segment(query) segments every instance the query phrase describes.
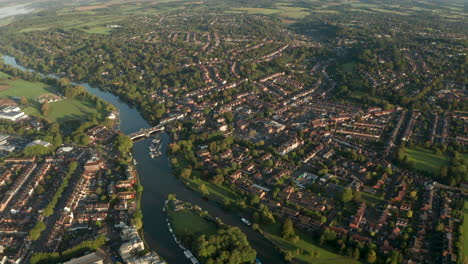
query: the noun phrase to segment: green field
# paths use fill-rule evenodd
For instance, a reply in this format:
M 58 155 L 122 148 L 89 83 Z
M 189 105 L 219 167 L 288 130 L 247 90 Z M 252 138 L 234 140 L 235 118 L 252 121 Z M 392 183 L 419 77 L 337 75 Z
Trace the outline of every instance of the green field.
M 5 80 L 9 76 L 4 73 L 0 73 L 0 83 L 10 85 L 11 88 L 1 91 L 0 92 L 0 98 L 25 97 L 29 100 L 30 107 L 23 108 L 26 114 L 46 119 L 52 122 L 56 122 L 61 123 L 72 120 L 87 120 L 90 115 L 98 113 L 95 107 L 94 103 L 72 99 L 66 99 L 56 102 L 50 103 L 49 115 L 45 116 L 41 113 L 41 104 L 35 100 L 41 95 L 53 93 L 53 94 L 57 94 L 57 90 L 56 88 L 41 82 L 32 82 L 20 79 L 16 80 Z
M 240 198 L 240 196 L 236 193 L 229 189 L 229 188 L 222 185 L 217 185 L 207 181 L 204 181 L 200 179 L 184 179 L 185 184 L 191 188 L 198 191 L 201 184 L 205 184 L 209 192 L 208 199 L 216 201 L 222 204 L 225 202 L 223 201 L 228 201 L 233 204 L 236 200 Z
M 175 233 L 179 236 L 187 236 L 198 237 L 204 235 L 208 236 L 216 233 L 217 228 L 215 223 L 207 220 L 198 214 L 198 213 L 191 210 L 183 210 L 175 212 L 171 209 L 167 210 L 170 222 L 173 229 Z
M 415 168 L 419 170 L 425 171 L 435 174 L 433 175 L 438 175 L 441 167 L 449 165 L 449 159 L 446 155 L 441 156 L 434 154 L 432 150 L 425 149 L 421 147 L 417 147 L 413 148 L 407 148 L 405 153 L 408 157 L 408 161 L 415 161 Z
M 88 29 L 83 29 L 81 30 L 91 34 L 109 34 L 112 30 L 113 29 L 106 27 L 98 26 L 96 27 L 92 27 Z
M 38 96 L 49 93 L 56 93 L 57 91 L 56 89 L 44 83 L 38 82 L 31 82 L 20 79 L 16 80 L 4 80 L 0 81 L 0 83 L 7 84 L 13 87 L 6 90 L 0 91 L 0 98 L 15 97 L 19 97 L 23 96 L 31 100 L 35 100 Z M 0 78 L 4 78 L 6 77 L 4 73 Z
M 278 9 L 264 8 L 233 8 L 234 11 L 243 11 L 249 14 L 260 14 L 269 15 L 278 13 L 282 12 L 282 11 Z
M 342 65 L 341 66 L 342 70 L 348 73 L 355 73 L 356 69 L 356 63 L 347 63 Z
M 283 250 L 294 250 L 297 248 L 301 249 L 303 253 L 299 255 L 296 259 L 303 263 L 317 264 L 326 263 L 349 264 L 357 264 L 361 262 L 342 256 L 331 251 L 327 249 L 321 247 L 317 245 L 314 239 L 311 235 L 301 232 L 296 229 L 296 234 L 299 235 L 300 239 L 297 243 L 293 243 L 281 237 L 281 225 L 278 223 L 273 225 L 263 226 L 262 225 L 262 229 L 266 238 L 273 242 L 277 246 Z M 316 251 L 319 252 L 318 257 L 313 258 L 311 254 Z

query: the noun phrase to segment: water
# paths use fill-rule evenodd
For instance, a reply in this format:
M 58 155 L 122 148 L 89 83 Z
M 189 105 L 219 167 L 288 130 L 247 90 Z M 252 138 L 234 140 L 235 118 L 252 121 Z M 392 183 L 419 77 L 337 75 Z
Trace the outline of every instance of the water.
M 2 19 L 11 16 L 17 15 L 30 13 L 30 12 L 34 11 L 34 9 L 28 8 L 27 5 L 17 5 L 15 6 L 11 6 L 0 8 L 0 19 Z
M 138 161 L 137 168 L 140 180 L 144 188 L 141 204 L 143 219 L 145 239 L 151 248 L 171 264 L 178 264 L 191 263 L 183 254 L 174 241 L 165 221 L 166 216 L 162 209 L 168 194 L 174 193 L 178 198 L 198 205 L 212 215 L 220 218 L 227 224 L 240 227 L 257 253 L 260 260 L 264 263 L 272 264 L 281 262 L 282 257 L 272 244 L 266 240 L 259 234 L 243 224 L 240 220 L 241 216 L 226 212 L 213 202 L 203 200 L 199 194 L 189 189 L 173 175 L 168 156 L 164 154 L 152 160 L 147 150 L 151 140 L 147 139 L 135 143 L 132 151 L 133 157 Z M 88 91 L 114 105 L 120 112 L 120 128 L 123 133 L 129 134 L 151 126 L 143 118 L 136 108 L 130 106 L 114 95 L 84 83 L 79 85 L 84 86 Z M 17 64 L 15 58 L 8 56 L 3 56 L 5 63 L 23 70 L 32 71 Z M 171 139 L 164 133 L 162 137 L 162 144 L 165 149 Z M 48 75 L 54 77 L 58 76 Z

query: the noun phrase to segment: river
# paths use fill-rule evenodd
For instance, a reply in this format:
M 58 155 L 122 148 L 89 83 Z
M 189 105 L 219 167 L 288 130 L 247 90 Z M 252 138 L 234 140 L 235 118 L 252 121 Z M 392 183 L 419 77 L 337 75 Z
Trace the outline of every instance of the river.
M 174 193 L 180 199 L 196 204 L 213 216 L 221 218 L 224 223 L 240 227 L 257 253 L 258 258 L 266 264 L 282 263 L 282 256 L 276 248 L 260 234 L 248 227 L 240 220 L 241 216 L 221 209 L 216 203 L 202 199 L 199 194 L 189 189 L 173 175 L 170 165 L 169 158 L 165 153 L 159 157 L 154 159 L 149 158 L 148 147 L 151 141 L 147 139 L 135 143 L 132 152 L 133 156 L 137 162 L 137 169 L 141 183 L 144 188 L 141 204 L 143 219 L 145 239 L 152 250 L 156 252 L 170 264 L 178 264 L 191 263 L 184 255 L 172 238 L 166 224 L 166 216 L 162 209 L 168 194 Z M 79 83 L 91 93 L 112 104 L 120 111 L 120 129 L 123 133 L 128 134 L 150 127 L 136 108 L 130 106 L 111 93 L 100 90 L 85 83 Z M 15 58 L 8 56 L 3 56 L 4 62 L 21 70 L 34 71 L 23 67 L 16 62 Z M 171 140 L 165 132 L 162 137 L 164 150 Z M 53 75 L 47 76 L 58 77 Z

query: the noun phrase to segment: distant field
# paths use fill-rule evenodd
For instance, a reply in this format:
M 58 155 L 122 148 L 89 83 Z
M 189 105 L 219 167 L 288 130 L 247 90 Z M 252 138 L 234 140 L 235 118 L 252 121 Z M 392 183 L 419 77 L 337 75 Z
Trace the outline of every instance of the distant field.
M 296 258 L 301 262 L 299 263 L 322 264 L 328 263 L 345 264 L 357 264 L 361 263 L 361 262 L 339 255 L 327 249 L 321 247 L 317 245 L 312 236 L 308 234 L 296 231 L 296 234 L 300 235 L 300 240 L 294 244 L 286 240 L 281 237 L 281 225 L 278 223 L 275 224 L 266 226 L 262 226 L 262 230 L 263 230 L 266 237 L 279 247 L 284 250 L 293 250 L 297 248 L 302 249 L 303 253 Z M 319 252 L 318 258 L 313 258 L 311 254 L 315 251 Z
M 439 156 L 433 153 L 433 151 L 419 147 L 414 148 L 406 148 L 406 154 L 408 157 L 408 161 L 415 161 L 415 165 L 416 169 L 430 172 L 436 175 L 438 175 L 441 167 L 448 166 L 449 158 L 446 156 Z
M 111 28 L 105 27 L 101 27 L 97 26 L 99 27 L 93 27 L 89 29 L 81 29 L 81 30 L 91 34 L 109 34 L 112 30 Z
M 260 14 L 269 15 L 279 13 L 282 11 L 278 9 L 264 8 L 234 8 L 231 10 L 238 11 L 243 11 L 250 14 Z
M 22 97 L 23 96 L 29 100 L 30 106 L 24 109 L 27 114 L 47 119 L 49 121 L 62 123 L 71 120 L 86 120 L 90 115 L 98 113 L 93 103 L 70 99 L 66 99 L 56 102 L 50 103 L 50 107 L 48 116 L 44 117 L 41 112 L 41 104 L 35 100 L 40 96 L 49 93 L 57 94 L 57 89 L 41 82 L 31 82 L 21 79 L 16 80 L 0 80 L 0 84 L 12 86 L 9 88 L 4 90 L 0 89 L 0 98 Z M 0 79 L 8 77 L 8 75 L 0 72 Z

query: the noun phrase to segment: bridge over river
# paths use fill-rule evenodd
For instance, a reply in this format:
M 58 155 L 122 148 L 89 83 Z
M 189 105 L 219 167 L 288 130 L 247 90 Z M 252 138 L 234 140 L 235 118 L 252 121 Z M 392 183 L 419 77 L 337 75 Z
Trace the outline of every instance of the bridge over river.
M 136 132 L 132 133 L 128 135 L 132 140 L 133 141 L 137 141 L 143 138 L 148 137 L 157 132 L 164 131 L 164 126 L 160 125 L 154 126 L 156 127 L 142 129 Z

